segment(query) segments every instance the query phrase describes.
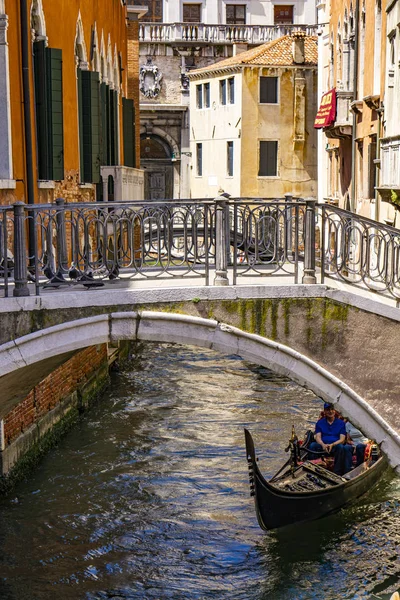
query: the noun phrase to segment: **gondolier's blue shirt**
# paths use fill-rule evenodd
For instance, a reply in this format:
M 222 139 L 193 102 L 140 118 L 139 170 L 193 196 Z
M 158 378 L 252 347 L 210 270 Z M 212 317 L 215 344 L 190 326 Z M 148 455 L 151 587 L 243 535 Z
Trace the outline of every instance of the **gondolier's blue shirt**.
M 316 424 L 315 433 L 321 433 L 321 437 L 324 444 L 330 444 L 339 440 L 341 434 L 346 435 L 346 429 L 344 421 L 340 419 L 335 418 L 332 424 L 329 424 L 325 418 L 321 418 Z

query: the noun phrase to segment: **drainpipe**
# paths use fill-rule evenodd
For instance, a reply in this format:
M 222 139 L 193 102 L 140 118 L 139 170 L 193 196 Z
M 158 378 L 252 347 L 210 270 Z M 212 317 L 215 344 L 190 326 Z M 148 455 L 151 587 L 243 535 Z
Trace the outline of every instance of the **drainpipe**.
M 29 65 L 29 60 L 31 33 L 29 24 L 27 0 L 20 0 L 21 30 L 21 45 L 22 67 L 23 99 L 24 116 L 25 144 L 26 179 L 25 190 L 26 198 L 28 205 L 33 204 L 35 199 L 34 182 L 33 155 L 33 129 L 31 111 L 31 91 Z M 33 266 L 35 249 L 34 236 L 34 225 L 33 218 L 31 218 L 28 225 L 29 237 L 29 246 L 28 253 L 30 258 L 29 263 Z M 30 216 L 34 217 L 32 212 Z
M 356 181 L 355 183 L 356 171 L 355 161 L 356 155 L 356 144 L 357 122 L 357 115 L 355 111 L 353 114 L 352 135 L 352 141 L 351 158 L 352 162 L 351 175 L 351 187 L 350 210 L 355 213 L 355 195 Z M 357 100 L 358 90 L 358 58 L 359 50 L 358 46 L 359 30 L 359 0 L 356 0 L 355 13 L 355 25 L 354 48 L 353 83 L 353 100 Z

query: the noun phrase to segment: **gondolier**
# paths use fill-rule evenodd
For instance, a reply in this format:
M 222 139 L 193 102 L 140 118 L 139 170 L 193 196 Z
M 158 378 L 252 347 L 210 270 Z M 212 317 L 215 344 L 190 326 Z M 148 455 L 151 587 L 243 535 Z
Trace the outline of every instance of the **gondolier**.
M 346 429 L 345 422 L 336 416 L 333 404 L 329 403 L 324 403 L 324 417 L 316 423 L 315 432 L 315 441 L 310 444 L 309 450 L 316 452 L 325 452 L 334 456 L 334 466 L 333 471 L 338 475 L 343 475 L 352 469 L 352 448 L 346 444 Z M 310 451 L 308 459 L 311 460 L 317 456 Z
M 343 476 L 331 472 L 324 461 L 310 461 L 305 459 L 309 449 L 309 438 L 308 434 L 300 443 L 292 426 L 292 433 L 287 450 L 291 455 L 274 476 L 267 481 L 261 473 L 255 451 L 253 439 L 249 431 L 245 429 L 247 463 L 249 470 L 250 492 L 254 497 L 257 518 L 261 528 L 265 530 L 270 530 L 322 517 L 335 511 L 365 494 L 381 477 L 387 466 L 387 460 L 381 453 L 378 445 L 373 443 L 371 453 L 360 465 Z

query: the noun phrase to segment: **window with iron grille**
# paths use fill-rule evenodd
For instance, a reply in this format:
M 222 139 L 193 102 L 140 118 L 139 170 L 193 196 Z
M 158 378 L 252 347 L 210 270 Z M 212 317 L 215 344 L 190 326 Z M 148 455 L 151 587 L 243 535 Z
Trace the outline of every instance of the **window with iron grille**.
M 273 177 L 277 176 L 278 172 L 277 155 L 278 145 L 278 141 L 260 141 L 259 146 L 259 169 L 258 176 Z
M 148 22 L 161 22 L 163 18 L 162 5 L 162 0 L 140 0 L 140 6 L 146 6 L 148 9 L 147 13 L 143 16 L 143 21 Z
M 201 4 L 183 4 L 183 22 L 193 22 L 197 23 L 201 22 Z
M 242 5 L 226 4 L 226 24 L 246 24 L 246 5 Z
M 196 172 L 197 176 L 202 176 L 203 172 L 202 148 L 202 143 L 197 143 L 196 146 Z
M 293 24 L 293 5 L 274 5 L 274 24 Z
M 228 141 L 227 144 L 227 175 L 229 176 L 233 176 L 233 141 Z
M 260 77 L 260 103 L 265 103 L 276 104 L 278 101 L 278 77 Z

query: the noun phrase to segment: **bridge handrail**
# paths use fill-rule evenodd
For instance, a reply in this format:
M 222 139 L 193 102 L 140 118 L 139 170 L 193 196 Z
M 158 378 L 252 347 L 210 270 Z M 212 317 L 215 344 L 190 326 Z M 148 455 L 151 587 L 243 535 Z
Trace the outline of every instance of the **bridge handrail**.
M 376 292 L 400 299 L 400 230 L 329 204 L 317 204 L 314 199 L 296 198 L 291 193 L 282 198 L 231 197 L 223 194 L 217 198 L 116 202 L 67 203 L 61 197 L 51 204 L 27 205 L 21 202 L 11 206 L 0 207 L 0 280 L 6 297 L 12 281 L 14 296 L 31 294 L 28 281 L 34 282 L 36 295 L 47 287 L 56 288 L 79 283 L 87 287 L 104 284 L 104 280 L 119 278 L 143 279 L 199 277 L 209 286 L 211 274 L 215 274 L 214 285 L 236 284 L 239 278 L 251 276 L 266 277 L 277 274 L 291 274 L 295 283 L 299 282 L 299 264 L 303 263 L 303 283 L 316 283 L 316 269 L 320 266 L 320 281 L 334 277 L 352 285 L 360 285 Z M 231 266 L 232 278 L 227 277 Z

